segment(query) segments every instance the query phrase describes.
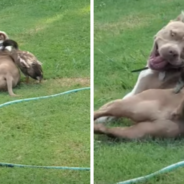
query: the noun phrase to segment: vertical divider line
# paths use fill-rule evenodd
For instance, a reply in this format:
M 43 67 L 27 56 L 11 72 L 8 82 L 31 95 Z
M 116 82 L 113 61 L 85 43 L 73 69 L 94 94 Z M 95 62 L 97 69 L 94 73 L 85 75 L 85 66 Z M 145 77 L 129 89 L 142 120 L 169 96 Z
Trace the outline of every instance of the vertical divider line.
M 90 184 L 94 184 L 94 132 L 93 134 L 94 126 L 93 120 L 94 102 L 94 0 L 90 0 L 90 89 L 91 87 L 90 92 Z

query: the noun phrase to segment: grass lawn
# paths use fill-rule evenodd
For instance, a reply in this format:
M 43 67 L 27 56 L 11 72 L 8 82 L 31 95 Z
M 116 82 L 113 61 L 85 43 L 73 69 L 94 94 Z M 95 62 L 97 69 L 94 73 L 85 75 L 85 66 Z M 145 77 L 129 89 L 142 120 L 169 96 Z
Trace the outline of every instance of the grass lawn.
M 95 0 L 94 6 L 95 14 L 95 36 L 94 40 L 95 44 L 94 79 L 94 84 L 95 88 L 94 93 L 94 104 L 96 109 L 105 103 L 114 99 L 121 98 L 132 89 L 138 77 L 138 73 L 130 73 L 131 70 L 140 68 L 144 66 L 150 53 L 153 42 L 153 37 L 156 33 L 159 30 L 172 19 L 176 18 L 183 8 L 183 0 L 157 0 L 153 1 L 143 0 L 115 0 L 117 1 L 109 0 L 104 1 L 100 0 Z M 158 140 L 148 139 L 141 141 L 132 141 L 116 142 L 103 136 L 95 136 L 94 149 L 94 172 L 95 184 L 111 184 L 152 173 L 168 165 L 184 160 L 184 140 Z M 184 175 L 184 169 L 181 168 L 173 172 L 156 177 L 146 182 L 142 182 L 145 184 L 180 184 L 184 182 L 183 173 Z M 115 124 L 122 123 L 122 121 Z
M 44 79 L 42 84 L 35 84 L 33 80 L 29 85 L 23 83 L 24 77 L 22 77 L 22 83 L 13 91 L 21 97 L 11 98 L 7 92 L 0 92 L 0 103 L 17 99 L 47 95 L 63 92 L 67 90 L 90 86 L 89 82 L 90 76 L 90 2 L 86 0 L 67 1 L 61 0 L 56 0 L 52 1 L 48 0 L 9 0 L 1 0 L 0 22 L 1 26 L 0 30 L 7 32 L 10 37 L 19 43 L 20 49 L 29 51 L 35 54 L 39 60 L 43 63 Z M 0 131 L 0 162 L 23 164 L 51 166 L 90 167 L 90 90 L 80 92 L 37 101 L 26 102 L 1 108 Z M 42 183 L 51 184 L 76 184 L 74 183 L 86 184 L 90 183 L 90 171 L 50 170 L 42 169 L 8 168 L 0 168 L 0 183 L 5 184 L 18 184 L 22 183 L 29 184 L 38 184 Z

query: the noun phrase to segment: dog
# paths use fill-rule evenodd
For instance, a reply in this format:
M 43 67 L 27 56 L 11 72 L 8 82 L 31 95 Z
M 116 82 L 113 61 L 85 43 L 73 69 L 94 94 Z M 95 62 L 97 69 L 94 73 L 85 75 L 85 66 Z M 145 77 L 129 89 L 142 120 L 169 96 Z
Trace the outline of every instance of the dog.
M 184 12 L 182 12 L 176 19 L 171 21 L 158 32 L 155 36 L 152 50 L 146 66 L 149 68 L 140 72 L 138 79 L 132 91 L 126 95 L 123 99 L 126 99 L 142 92 L 149 89 L 163 89 L 174 88 L 179 81 L 181 77 L 181 72 L 180 70 L 183 65 L 184 61 Z M 101 123 L 108 121 L 112 119 L 111 117 L 101 117 L 95 121 Z M 179 85 L 178 89 L 180 90 L 182 85 Z
M 150 89 L 159 88 L 169 79 L 167 78 L 175 77 L 176 73 L 180 73 L 180 70 L 183 65 L 184 61 L 184 30 L 183 32 L 184 26 L 184 12 L 182 12 L 175 20 L 171 21 L 155 35 L 153 47 L 149 58 L 147 63 L 148 69 L 149 70 L 142 71 L 139 76 L 136 84 L 133 90 L 127 95 L 124 98 L 137 94 L 145 90 Z M 154 80 L 154 83 L 152 83 L 152 80 Z
M 14 52 L 0 51 L 0 90 L 3 91 L 8 90 L 9 95 L 12 96 L 18 96 L 13 92 L 12 88 L 16 87 L 20 81 L 20 72 L 18 68 L 15 63 L 17 58 L 16 52 Z
M 105 134 L 108 136 L 115 138 L 129 139 L 130 140 L 135 139 L 139 139 L 144 138 L 148 136 L 162 138 L 175 138 L 180 136 L 184 136 L 184 89 L 182 89 L 180 93 L 176 94 L 173 93 L 172 89 L 149 89 L 125 99 L 121 99 L 108 103 L 103 106 L 98 110 L 94 112 L 94 120 L 103 116 L 114 116 L 119 118 L 124 117 L 131 119 L 133 123 L 133 125 L 129 127 L 117 127 L 109 128 L 102 124 L 94 124 L 94 133 L 99 134 Z

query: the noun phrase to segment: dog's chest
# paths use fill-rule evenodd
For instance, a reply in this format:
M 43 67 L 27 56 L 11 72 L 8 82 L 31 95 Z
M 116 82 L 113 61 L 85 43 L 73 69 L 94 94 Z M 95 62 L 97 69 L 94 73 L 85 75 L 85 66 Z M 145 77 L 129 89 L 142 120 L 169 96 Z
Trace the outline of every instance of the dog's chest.
M 166 75 L 166 72 L 164 70 L 163 72 L 159 72 L 158 77 L 159 81 L 163 81 Z
M 179 71 L 175 71 L 171 72 L 172 71 L 169 71 L 165 72 L 159 72 L 158 77 L 159 78 L 157 78 L 160 83 L 160 88 L 163 89 L 171 88 L 175 87 L 175 86 L 178 81 L 180 76 L 180 72 Z

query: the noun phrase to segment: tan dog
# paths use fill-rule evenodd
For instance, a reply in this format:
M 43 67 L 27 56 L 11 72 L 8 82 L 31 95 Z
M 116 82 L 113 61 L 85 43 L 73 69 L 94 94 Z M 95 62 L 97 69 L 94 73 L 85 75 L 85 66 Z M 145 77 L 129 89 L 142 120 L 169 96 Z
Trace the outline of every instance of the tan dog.
M 180 77 L 180 70 L 178 70 L 184 62 L 184 13 L 182 12 L 177 18 L 176 20 L 170 22 L 155 35 L 154 41 L 153 48 L 147 63 L 148 69 L 141 72 L 135 85 L 132 91 L 123 98 L 124 99 L 128 98 L 145 90 L 150 89 L 161 89 L 174 88 Z M 112 118 L 102 117 L 95 121 L 98 122 L 105 122 Z
M 184 135 L 184 89 L 179 94 L 174 94 L 171 89 L 150 89 L 133 96 L 126 99 L 122 99 L 116 100 L 107 104 L 103 106 L 98 110 L 94 112 L 94 119 L 96 119 L 103 116 L 107 116 L 124 117 L 131 119 L 134 123 L 134 125 L 127 127 L 122 127 L 108 128 L 101 124 L 94 124 L 94 132 L 100 134 L 105 134 L 112 137 L 122 138 L 129 139 L 136 139 L 143 138 L 147 136 L 159 137 L 163 137 L 165 138 L 170 137 L 174 138 L 179 136 Z
M 6 52 L 0 51 L 0 90 L 8 90 L 9 95 L 12 96 L 18 96 L 14 94 L 12 88 L 16 86 L 17 86 L 18 82 L 19 84 L 20 78 L 20 74 L 19 70 L 16 65 L 15 63 L 16 61 L 16 57 L 17 57 L 15 52 Z

